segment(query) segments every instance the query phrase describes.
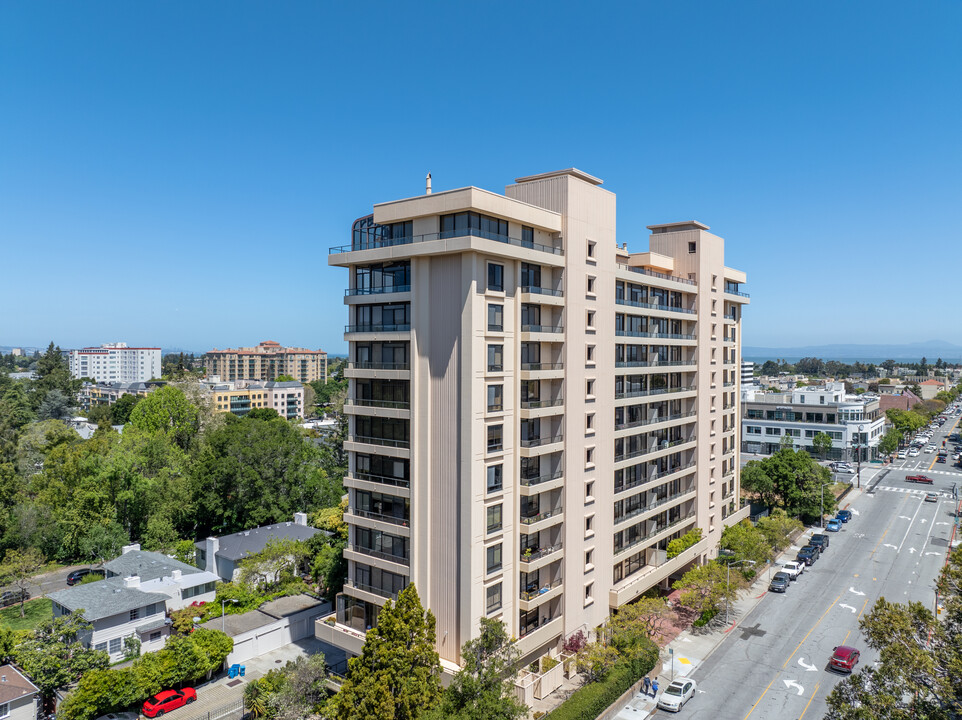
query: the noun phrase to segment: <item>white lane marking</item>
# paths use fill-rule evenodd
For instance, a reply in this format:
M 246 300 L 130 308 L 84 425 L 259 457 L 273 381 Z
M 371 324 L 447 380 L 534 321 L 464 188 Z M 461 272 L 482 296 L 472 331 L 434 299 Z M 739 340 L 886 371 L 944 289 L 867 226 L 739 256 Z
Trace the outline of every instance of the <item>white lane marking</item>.
M 914 554 L 916 551 L 914 547 L 910 548 L 909 547 L 910 554 Z
M 855 516 L 859 516 L 860 514 L 859 510 L 851 509 L 852 514 Z
M 926 551 L 925 556 L 938 556 L 942 554 L 938 552 L 937 552 L 927 552 Z
M 799 684 L 793 680 L 784 679 L 783 681 L 787 689 L 792 688 L 797 688 L 798 692 L 797 694 L 800 696 L 804 694 L 804 687 Z
M 920 503 L 916 511 L 913 515 L 911 519 L 908 527 L 902 541 L 898 547 L 897 552 L 901 550 L 902 546 L 906 540 L 909 532 L 910 532 L 915 519 L 919 513 L 924 504 L 925 503 Z
M 799 657 L 798 664 L 803 667 L 807 671 L 817 671 L 817 667 L 813 664 L 809 664 L 805 662 L 803 657 Z
M 850 587 L 849 590 L 852 593 L 860 596 L 864 596 L 865 594 L 866 593 L 855 590 L 853 587 Z
M 849 610 L 853 613 L 857 612 L 855 607 L 850 606 L 846 604 L 838 604 L 839 609 L 840 608 L 844 608 Z
M 935 525 L 949 525 L 949 523 L 940 521 L 941 522 L 936 522 Z
M 883 547 L 885 547 L 898 550 L 897 546 L 890 544 L 884 544 Z
M 900 515 L 902 516 L 898 516 L 900 520 L 901 519 L 909 520 L 913 519 L 908 516 Z

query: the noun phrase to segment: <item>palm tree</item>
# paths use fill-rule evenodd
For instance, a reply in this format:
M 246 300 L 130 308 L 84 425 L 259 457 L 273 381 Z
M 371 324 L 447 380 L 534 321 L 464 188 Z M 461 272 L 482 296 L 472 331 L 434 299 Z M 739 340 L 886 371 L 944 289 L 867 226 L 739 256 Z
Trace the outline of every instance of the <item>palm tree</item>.
M 243 700 L 245 709 L 252 718 L 261 718 L 265 716 L 267 712 L 265 693 L 264 695 L 259 684 L 255 681 L 245 687 Z

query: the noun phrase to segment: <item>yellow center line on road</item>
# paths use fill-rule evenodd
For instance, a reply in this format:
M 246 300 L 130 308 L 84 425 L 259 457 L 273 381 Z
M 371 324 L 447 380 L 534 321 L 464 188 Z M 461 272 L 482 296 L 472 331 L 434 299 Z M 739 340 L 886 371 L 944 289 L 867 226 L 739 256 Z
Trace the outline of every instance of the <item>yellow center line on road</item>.
M 749 717 L 768 691 L 772 685 L 779 676 L 780 674 L 780 670 L 765 689 L 761 695 L 758 699 L 753 705 L 743 720 L 748 720 Z
M 799 716 L 798 720 L 802 720 L 804 716 L 812 702 L 819 688 L 819 683 L 816 683 L 815 687 L 811 696 L 808 702 L 802 712 Z
M 863 603 L 863 606 L 859 613 L 857 617 L 857 621 L 859 621 L 862 615 L 863 614 L 868 602 L 868 598 L 867 597 Z

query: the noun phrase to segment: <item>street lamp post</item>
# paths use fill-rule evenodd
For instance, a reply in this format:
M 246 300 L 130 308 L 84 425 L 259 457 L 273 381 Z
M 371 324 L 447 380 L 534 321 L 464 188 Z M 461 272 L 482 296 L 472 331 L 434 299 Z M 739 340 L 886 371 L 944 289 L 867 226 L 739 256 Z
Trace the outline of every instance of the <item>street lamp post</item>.
M 748 564 L 754 566 L 757 562 L 749 560 L 745 560 L 734 563 L 730 563 L 726 564 L 726 625 L 728 624 L 730 615 L 730 569 L 733 565 L 736 566 L 744 564 Z
M 861 442 L 862 434 L 864 430 L 864 425 L 858 425 L 859 435 L 859 445 L 857 445 L 858 450 L 857 457 L 857 486 L 860 490 L 860 478 L 861 452 Z

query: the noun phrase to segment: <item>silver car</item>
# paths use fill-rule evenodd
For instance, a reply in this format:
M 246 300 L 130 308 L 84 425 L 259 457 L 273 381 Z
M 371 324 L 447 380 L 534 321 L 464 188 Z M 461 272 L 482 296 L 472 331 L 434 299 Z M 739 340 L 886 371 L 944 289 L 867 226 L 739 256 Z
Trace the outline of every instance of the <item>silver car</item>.
M 657 701 L 657 707 L 666 710 L 674 712 L 680 711 L 686 702 L 692 698 L 696 688 L 695 680 L 684 678 L 674 681 L 662 692 Z

